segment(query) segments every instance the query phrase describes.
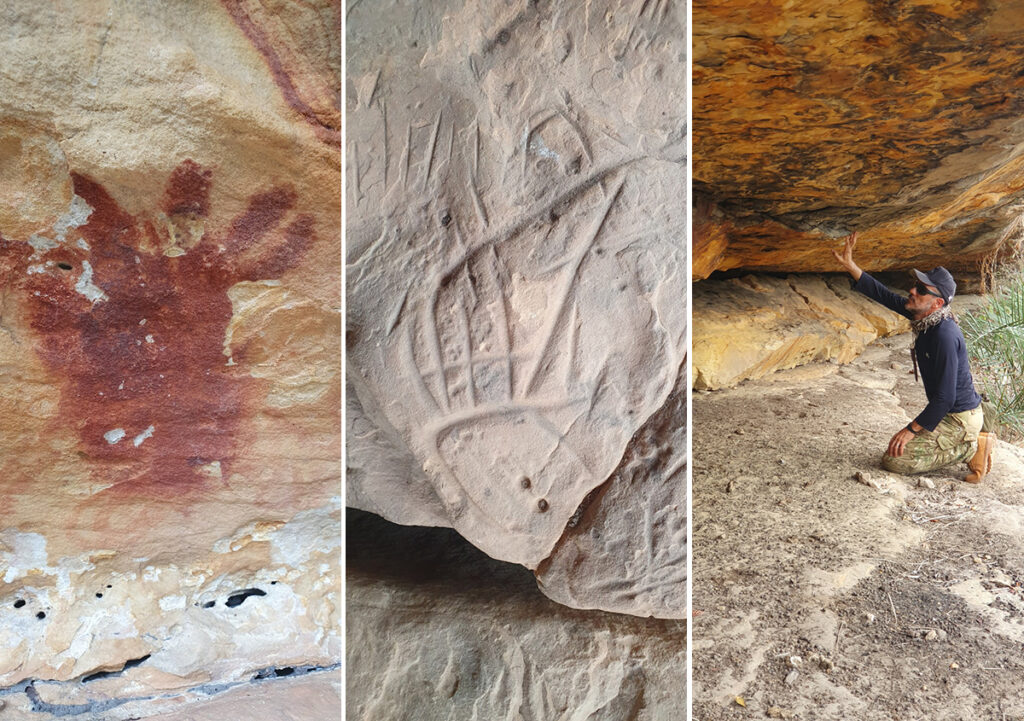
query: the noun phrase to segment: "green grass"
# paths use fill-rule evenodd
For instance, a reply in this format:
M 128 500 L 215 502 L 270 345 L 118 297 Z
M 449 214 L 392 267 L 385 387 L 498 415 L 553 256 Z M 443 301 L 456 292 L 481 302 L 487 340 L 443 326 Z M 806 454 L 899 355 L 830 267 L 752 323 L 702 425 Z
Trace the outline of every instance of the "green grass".
M 1004 265 L 991 283 L 991 290 L 983 307 L 962 317 L 959 322 L 966 338 L 974 377 L 979 390 L 993 407 L 1001 432 L 1018 440 L 1024 439 L 1024 264 L 1019 260 Z

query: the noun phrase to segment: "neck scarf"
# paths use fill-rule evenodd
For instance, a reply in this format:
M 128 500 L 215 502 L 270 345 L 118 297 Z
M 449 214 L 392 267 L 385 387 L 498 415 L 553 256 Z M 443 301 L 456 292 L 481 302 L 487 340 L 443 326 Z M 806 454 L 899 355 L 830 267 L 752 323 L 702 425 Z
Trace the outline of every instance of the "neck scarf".
M 956 320 L 951 308 L 944 305 L 943 307 L 933 312 L 924 318 L 910 321 L 914 336 L 914 345 L 916 345 L 917 338 L 923 332 L 937 325 L 948 318 Z

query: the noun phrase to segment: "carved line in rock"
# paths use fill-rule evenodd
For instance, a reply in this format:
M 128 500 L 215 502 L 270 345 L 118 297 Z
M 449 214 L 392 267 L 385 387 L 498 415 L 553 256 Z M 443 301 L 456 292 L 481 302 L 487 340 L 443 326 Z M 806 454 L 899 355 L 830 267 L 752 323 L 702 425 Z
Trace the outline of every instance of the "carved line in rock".
M 298 198 L 290 188 L 280 186 L 251 195 L 247 207 L 223 230 L 204 229 L 213 172 L 187 159 L 170 175 L 157 219 L 140 219 L 127 214 L 99 183 L 73 172 L 74 193 L 92 208 L 87 221 L 76 229 L 78 239 L 39 249 L 0 238 L 6 269 L 28 312 L 38 354 L 61 385 L 60 413 L 54 422 L 72 429 L 79 437 L 80 457 L 91 463 L 97 480 L 112 485 L 106 492 L 173 497 L 188 489 L 199 490 L 230 471 L 240 414 L 253 381 L 224 359 L 223 338 L 233 310 L 226 291 L 238 281 L 273 278 L 296 265 L 313 242 L 312 216 L 294 213 Z M 180 248 L 179 237 L 192 237 L 192 247 Z M 244 361 L 245 347 L 236 353 Z
M 680 600 L 670 605 L 671 613 L 683 614 L 685 602 L 673 590 L 686 583 L 686 538 L 688 531 L 685 510 L 679 511 L 672 488 L 683 488 L 687 463 L 686 449 L 672 448 L 672 436 L 685 426 L 686 393 L 684 372 L 668 400 L 637 432 L 630 441 L 617 468 L 606 481 L 588 495 L 574 514 L 551 554 L 538 565 L 535 573 L 538 583 L 549 597 L 576 607 L 588 607 L 580 604 L 593 603 L 594 593 L 603 596 L 604 610 L 621 611 L 620 602 L 628 609 L 645 603 L 666 613 L 665 601 L 652 595 L 674 595 Z M 590 568 L 576 556 L 581 546 L 600 543 L 590 536 L 593 528 L 607 527 L 608 515 L 627 510 L 620 506 L 622 489 L 643 483 L 645 502 L 641 503 L 642 515 L 633 514 L 628 517 L 641 528 L 639 552 L 616 563 L 614 572 L 597 570 L 603 561 L 589 560 Z M 579 580 L 567 583 L 567 579 L 577 575 Z
M 525 357 L 531 362 L 519 383 L 515 381 L 512 333 L 505 308 L 507 293 L 501 282 L 495 245 L 485 241 L 470 250 L 457 232 L 463 251 L 446 272 L 436 277 L 414 321 L 407 324 L 402 348 L 406 374 L 412 378 L 424 405 L 442 416 L 428 423 L 423 430 L 434 465 L 441 472 L 437 489 L 453 518 L 463 514 L 465 502 L 471 502 L 487 517 L 504 526 L 508 523 L 497 510 L 497 499 L 490 500 L 472 491 L 472 484 L 462 480 L 462 476 L 474 477 L 465 457 L 457 452 L 460 430 L 476 439 L 500 419 L 516 424 L 518 439 L 533 438 L 532 449 L 548 451 L 542 464 L 526 458 L 537 470 L 524 470 L 522 489 L 531 488 L 541 514 L 550 509 L 546 497 L 556 479 L 547 469 L 581 468 L 580 482 L 591 488 L 601 480 L 566 439 L 567 428 L 593 407 L 594 397 L 536 400 L 541 379 L 550 368 L 545 364 L 558 338 L 566 348 L 565 357 L 570 368 L 576 353 L 576 329 L 570 320 L 577 312 L 575 303 L 568 305 L 579 280 L 580 266 L 595 244 L 623 188 L 622 178 L 599 210 L 591 231 L 561 260 L 563 281 L 541 333 L 540 351 Z M 438 319 L 440 294 L 460 270 L 469 275 L 469 288 L 475 288 L 474 274 L 468 268 L 479 259 L 496 302 L 500 353 L 480 358 L 473 358 L 469 316 L 470 310 L 456 301 L 459 324 L 454 342 L 462 347 L 462 363 L 455 366 L 464 395 L 464 407 L 453 409 L 452 395 L 442 348 Z M 474 377 L 475 364 L 499 365 L 504 369 L 503 396 L 492 402 L 478 402 Z M 426 338 L 430 367 L 417 363 L 415 349 L 417 330 Z M 551 418 L 571 409 L 576 416 L 561 429 Z

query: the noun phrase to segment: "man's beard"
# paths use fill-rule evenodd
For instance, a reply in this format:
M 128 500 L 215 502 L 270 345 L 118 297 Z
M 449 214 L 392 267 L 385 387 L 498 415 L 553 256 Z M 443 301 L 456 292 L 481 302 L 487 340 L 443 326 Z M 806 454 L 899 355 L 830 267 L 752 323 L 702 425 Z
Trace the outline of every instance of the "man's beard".
M 928 329 L 937 325 L 947 318 L 952 318 L 955 322 L 956 318 L 949 306 L 943 305 L 943 306 L 924 317 L 919 319 L 914 319 L 910 321 L 914 336 L 915 344 L 918 335 Z

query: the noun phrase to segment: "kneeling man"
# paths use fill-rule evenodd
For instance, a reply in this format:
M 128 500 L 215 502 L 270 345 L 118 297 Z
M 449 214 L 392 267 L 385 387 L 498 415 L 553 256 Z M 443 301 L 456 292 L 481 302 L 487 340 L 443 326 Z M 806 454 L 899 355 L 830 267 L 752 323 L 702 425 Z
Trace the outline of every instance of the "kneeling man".
M 892 437 L 882 463 L 887 470 L 903 474 L 924 473 L 953 463 L 968 461 L 970 472 L 964 480 L 976 484 L 991 468 L 991 458 L 996 439 L 995 434 L 982 432 L 983 415 L 980 397 L 975 390 L 968 362 L 964 337 L 949 307 L 957 287 L 950 273 L 940 266 L 927 273 L 915 270 L 918 281 L 907 299 L 891 291 L 857 266 L 852 259 L 857 233 L 846 238 L 843 253 L 833 250 L 833 254 L 854 279 L 854 289 L 894 311 L 910 319 L 914 335 L 912 354 L 916 374 L 919 367 L 928 403 L 917 417 Z

